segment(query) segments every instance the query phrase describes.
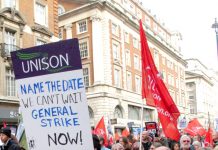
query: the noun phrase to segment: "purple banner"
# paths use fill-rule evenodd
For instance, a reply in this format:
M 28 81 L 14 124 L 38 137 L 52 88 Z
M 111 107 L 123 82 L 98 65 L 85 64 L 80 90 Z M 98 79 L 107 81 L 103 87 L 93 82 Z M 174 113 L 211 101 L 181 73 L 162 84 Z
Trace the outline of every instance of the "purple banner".
M 61 72 L 80 69 L 82 68 L 78 43 L 78 39 L 69 39 L 71 40 L 67 40 L 38 46 L 11 52 L 11 56 L 15 75 L 15 78 L 18 79 L 26 78 L 30 77 L 56 73 Z

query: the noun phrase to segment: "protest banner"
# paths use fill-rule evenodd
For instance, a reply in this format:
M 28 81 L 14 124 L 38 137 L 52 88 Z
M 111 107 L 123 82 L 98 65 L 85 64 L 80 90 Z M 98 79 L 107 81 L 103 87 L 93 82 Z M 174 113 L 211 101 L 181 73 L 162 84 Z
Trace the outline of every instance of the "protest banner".
M 27 138 L 27 143 L 30 150 L 40 150 L 44 149 L 49 150 L 70 150 L 74 149 L 81 150 L 93 150 L 93 144 L 90 125 L 87 101 L 85 94 L 85 90 L 83 78 L 83 73 L 80 56 L 80 53 L 77 38 L 63 41 L 39 46 L 38 46 L 17 51 L 11 53 L 13 66 L 16 80 L 16 86 L 19 98 L 25 131 Z

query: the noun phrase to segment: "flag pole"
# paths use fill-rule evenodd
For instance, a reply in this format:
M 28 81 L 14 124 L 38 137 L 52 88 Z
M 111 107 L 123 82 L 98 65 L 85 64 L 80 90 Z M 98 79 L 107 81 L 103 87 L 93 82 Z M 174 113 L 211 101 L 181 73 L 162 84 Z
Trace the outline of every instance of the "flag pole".
M 142 142 L 142 135 L 143 129 L 142 131 L 143 125 L 143 110 L 144 106 L 143 108 L 143 102 L 145 99 L 144 97 L 141 102 L 141 127 L 140 132 L 141 130 L 140 135 L 140 139 L 139 150 L 141 150 Z

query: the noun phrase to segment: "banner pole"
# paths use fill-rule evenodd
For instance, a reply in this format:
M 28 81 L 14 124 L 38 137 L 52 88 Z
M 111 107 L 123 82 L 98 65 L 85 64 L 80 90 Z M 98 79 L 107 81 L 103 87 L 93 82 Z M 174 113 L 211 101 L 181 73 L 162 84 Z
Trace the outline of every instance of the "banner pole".
M 140 132 L 141 130 L 140 135 L 140 139 L 139 150 L 141 150 L 142 142 L 142 135 L 143 129 L 142 131 L 143 125 L 143 101 L 146 99 L 142 99 L 141 104 L 141 127 Z

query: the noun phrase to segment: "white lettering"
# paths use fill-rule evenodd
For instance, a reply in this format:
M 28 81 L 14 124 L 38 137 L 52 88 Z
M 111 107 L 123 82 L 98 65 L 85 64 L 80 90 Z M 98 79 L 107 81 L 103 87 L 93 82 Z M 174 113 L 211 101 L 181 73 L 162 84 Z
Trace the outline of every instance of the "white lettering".
M 51 69 L 56 69 L 56 68 L 64 66 L 68 66 L 69 65 L 69 61 L 68 54 L 67 52 L 65 56 L 64 56 L 60 54 L 61 55 L 55 56 L 57 55 L 52 55 L 51 57 L 47 57 L 37 58 L 33 60 L 22 61 L 22 69 L 24 73 L 27 73 L 37 71 Z

